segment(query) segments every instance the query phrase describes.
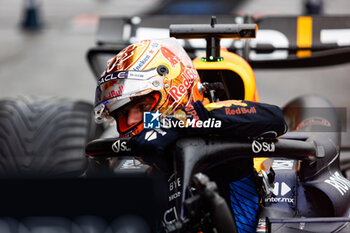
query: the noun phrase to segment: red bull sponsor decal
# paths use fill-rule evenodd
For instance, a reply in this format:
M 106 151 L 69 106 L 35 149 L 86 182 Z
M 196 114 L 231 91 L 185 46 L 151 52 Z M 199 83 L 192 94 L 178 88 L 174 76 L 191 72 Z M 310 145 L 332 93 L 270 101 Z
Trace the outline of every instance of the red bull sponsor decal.
M 248 109 L 249 108 L 239 107 L 237 109 L 233 109 L 226 107 L 225 110 L 225 114 L 228 115 L 233 115 L 250 114 L 256 114 L 257 112 L 255 108 L 256 107 L 251 107 Z
M 194 81 L 194 80 L 198 78 L 198 75 L 195 69 L 193 68 L 186 68 L 184 72 L 181 75 L 181 76 L 183 80 L 181 84 L 180 85 L 171 87 L 168 92 L 177 103 L 181 98 L 187 91 L 191 86 L 191 85 Z
M 113 80 L 113 81 L 105 83 L 105 84 L 100 87 L 105 91 L 108 91 L 112 89 L 114 88 L 112 87 L 114 87 L 121 84 L 122 83 L 118 80 Z
M 107 99 L 110 99 L 111 98 L 120 96 L 123 92 L 124 86 L 122 85 L 118 85 L 117 89 L 115 91 L 114 89 L 106 93 L 106 96 L 108 96 Z

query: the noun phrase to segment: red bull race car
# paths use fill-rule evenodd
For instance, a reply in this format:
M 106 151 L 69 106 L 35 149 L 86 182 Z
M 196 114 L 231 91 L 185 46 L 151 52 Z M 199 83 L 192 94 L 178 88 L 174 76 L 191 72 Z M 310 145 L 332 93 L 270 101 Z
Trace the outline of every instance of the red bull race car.
M 234 140 L 222 137 L 192 137 L 180 139 L 169 148 L 174 156 L 164 161 L 152 161 L 156 164 L 172 164 L 171 179 L 160 170 L 155 172 L 151 164 L 142 164 L 128 144 L 128 138 L 118 138 L 114 121 L 104 122 L 103 127 L 94 124 L 92 116 L 93 106 L 79 102 L 68 102 L 64 99 L 47 99 L 25 98 L 14 100 L 3 100 L 0 105 L 1 111 L 1 125 L 8 134 L 3 141 L 1 159 L 3 166 L 1 182 L 3 186 L 1 220 L 5 229 L 16 232 L 24 226 L 31 229 L 38 227 L 45 216 L 62 216 L 45 218 L 47 233 L 63 228 L 70 232 L 79 228 L 71 227 L 72 222 L 83 229 L 89 229 L 93 232 L 202 232 L 237 232 L 232 216 L 225 202 L 217 191 L 215 183 L 200 172 L 203 164 L 220 164 L 243 156 L 255 158 L 255 168 L 260 175 L 261 187 L 266 194 L 260 201 L 259 222 L 255 232 L 350 232 L 350 182 L 346 177 L 346 164 L 340 169 L 341 146 L 340 137 L 343 109 L 336 109 L 325 97 L 310 95 L 296 98 L 282 108 L 290 130 L 277 140 Z M 257 19 L 250 17 L 221 17 L 218 22 L 213 17 L 210 23 L 208 17 L 170 17 L 162 16 L 122 18 L 109 16 L 101 18 L 97 36 L 98 46 L 89 50 L 87 56 L 91 68 L 97 79 L 105 68 L 106 61 L 132 42 L 147 35 L 178 38 L 192 59 L 202 81 L 208 88 L 206 97 L 215 102 L 219 100 L 236 99 L 258 102 L 259 98 L 253 68 L 313 67 L 349 62 L 350 48 L 342 45 L 341 39 L 333 35 L 349 26 L 348 17 L 315 16 L 291 17 L 265 17 Z M 36 122 L 34 116 L 44 111 L 40 122 Z M 21 211 L 12 209 L 14 202 L 21 207 Z M 174 206 L 166 210 L 169 200 L 174 201 Z M 256 40 L 248 40 L 256 37 L 257 31 L 262 32 Z M 50 122 L 46 128 L 42 122 Z M 26 135 L 35 133 L 36 137 Z

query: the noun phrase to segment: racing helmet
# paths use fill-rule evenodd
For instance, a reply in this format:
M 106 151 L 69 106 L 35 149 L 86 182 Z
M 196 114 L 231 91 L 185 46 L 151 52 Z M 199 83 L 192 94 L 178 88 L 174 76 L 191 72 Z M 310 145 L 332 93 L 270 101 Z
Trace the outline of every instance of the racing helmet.
M 153 112 L 159 111 L 161 119 L 173 113 L 178 109 L 198 100 L 203 100 L 199 76 L 190 58 L 180 44 L 173 38 L 166 38 L 168 39 L 146 40 L 132 44 L 124 49 L 107 62 L 107 68 L 102 74 L 98 82 L 95 95 L 95 118 L 97 122 L 113 117 L 117 123 L 117 128 L 120 135 L 125 137 L 135 135 L 143 130 L 143 121 L 138 122 L 131 125 L 127 125 L 127 113 L 123 110 L 126 106 L 131 105 L 147 95 L 152 99 L 152 105 L 148 110 Z

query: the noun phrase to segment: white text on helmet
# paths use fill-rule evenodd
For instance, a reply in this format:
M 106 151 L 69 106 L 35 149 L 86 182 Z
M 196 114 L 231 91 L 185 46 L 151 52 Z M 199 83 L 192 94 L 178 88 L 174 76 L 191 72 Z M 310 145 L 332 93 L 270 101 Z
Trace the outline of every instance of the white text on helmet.
M 107 75 L 99 79 L 101 80 L 98 81 L 98 85 L 100 85 L 108 81 L 118 79 L 123 79 L 127 77 L 127 72 L 121 71 L 122 72 L 117 72 L 110 74 Z

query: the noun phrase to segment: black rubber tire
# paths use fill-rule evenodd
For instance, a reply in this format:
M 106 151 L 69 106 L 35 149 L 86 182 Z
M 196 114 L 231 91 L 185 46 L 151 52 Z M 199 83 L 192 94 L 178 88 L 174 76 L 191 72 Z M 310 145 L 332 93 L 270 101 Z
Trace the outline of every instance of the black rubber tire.
M 39 97 L 32 96 L 26 97 L 11 98 L 0 100 L 0 177 L 59 177 L 66 176 L 71 177 L 80 176 L 87 169 L 87 159 L 84 152 L 86 143 L 97 137 L 99 133 L 99 128 L 95 125 L 92 112 L 94 107 L 90 104 L 82 101 L 73 101 L 65 98 L 47 97 Z

